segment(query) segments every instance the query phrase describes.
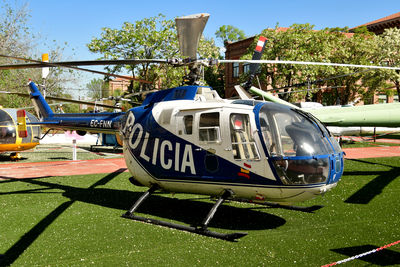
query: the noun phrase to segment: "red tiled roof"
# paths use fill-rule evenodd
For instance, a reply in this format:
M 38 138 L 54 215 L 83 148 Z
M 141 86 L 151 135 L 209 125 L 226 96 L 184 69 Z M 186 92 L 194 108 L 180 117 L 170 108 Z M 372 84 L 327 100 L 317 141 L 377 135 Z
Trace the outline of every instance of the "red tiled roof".
M 357 28 L 363 26 L 367 26 L 377 24 L 394 20 L 396 20 L 400 19 L 400 12 L 397 12 L 397 13 L 384 17 L 383 18 L 372 21 L 358 26 L 353 28 Z

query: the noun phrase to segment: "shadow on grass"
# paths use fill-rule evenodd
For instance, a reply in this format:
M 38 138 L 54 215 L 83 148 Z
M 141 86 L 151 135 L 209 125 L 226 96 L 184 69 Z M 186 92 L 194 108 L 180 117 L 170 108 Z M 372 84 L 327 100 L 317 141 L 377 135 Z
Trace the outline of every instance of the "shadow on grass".
M 0 266 L 8 266 L 12 264 L 41 234 L 49 225 L 57 219 L 59 215 L 60 215 L 69 207 L 73 204 L 73 201 L 69 201 L 64 203 L 59 206 L 48 215 L 44 218 L 38 223 L 29 231 L 22 236 L 12 247 L 7 250 L 5 254 L 0 257 Z
M 67 209 L 77 200 L 72 198 L 70 201 L 65 202 L 60 205 L 38 223 L 26 233 L 11 247 L 4 254 L 0 254 L 0 266 L 8 266 L 15 262 L 24 251 L 43 233 L 48 226 L 52 223 Z M 70 188 L 67 186 L 63 186 L 51 183 L 43 182 L 33 179 L 12 179 L 12 181 L 27 182 L 25 183 L 37 184 L 46 186 L 46 188 L 38 188 L 30 190 L 24 190 L 12 192 L 3 192 L 0 194 L 20 194 L 43 193 L 48 193 L 42 191 L 53 188 L 61 188 L 59 187 Z M 87 190 L 93 189 L 96 186 L 105 184 L 111 180 L 126 169 L 120 169 L 113 173 L 111 173 L 89 187 Z
M 396 167 L 384 164 L 379 164 L 387 167 L 391 167 L 392 169 L 388 171 L 381 171 L 376 174 L 380 174 L 352 195 L 347 199 L 346 198 L 345 203 L 362 204 L 367 204 L 374 198 L 378 195 L 382 193 L 383 189 L 399 176 L 400 176 L 400 167 Z M 376 163 L 372 163 L 367 161 L 361 160 L 353 160 L 355 161 L 370 164 L 376 165 Z M 364 172 L 360 173 L 356 171 L 353 175 L 364 175 Z M 369 175 L 374 174 L 373 172 L 365 172 L 365 173 Z M 350 175 L 347 172 L 346 175 Z
M 3 192 L 0 194 L 47 194 L 46 190 L 53 189 L 59 189 L 64 191 L 62 194 L 70 200 L 61 204 L 26 233 L 10 248 L 2 256 L 0 253 L 0 266 L 4 266 L 11 265 L 43 232 L 52 222 L 75 202 L 79 201 L 113 209 L 118 209 L 122 211 L 128 210 L 135 201 L 141 196 L 143 192 L 102 188 L 96 188 L 97 186 L 104 185 L 126 169 L 121 167 L 121 169 L 106 176 L 87 188 L 82 188 L 63 185 L 35 179 L 31 179 L 11 180 L 15 181 L 37 185 L 43 187 L 30 190 L 26 190 L 7 192 Z M 195 201 L 191 199 L 179 199 L 161 196 L 163 194 L 154 194 L 139 208 L 138 213 L 143 213 L 165 219 L 175 220 L 190 225 L 195 225 L 200 223 L 208 213 L 213 204 L 211 201 L 206 202 L 202 201 Z M 273 229 L 283 225 L 286 221 L 283 218 L 260 211 L 256 211 L 251 208 L 236 207 L 226 204 L 221 206 L 209 226 L 210 227 L 237 230 L 250 230 Z
M 80 149 L 85 150 L 89 152 L 97 154 L 102 153 L 103 153 L 122 154 L 123 152 L 122 147 L 118 146 L 118 147 L 111 146 L 93 145 L 89 147 L 79 147 Z
M 52 160 L 70 160 L 70 158 L 64 157 L 50 157 L 47 159 Z
M 0 162 L 8 162 L 10 163 L 19 162 L 29 159 L 25 157 L 22 157 L 17 160 L 11 159 L 10 155 L 4 154 L 0 154 Z
M 5 179 L 6 180 L 1 180 L 0 183 L 0 184 L 3 183 L 18 182 L 26 178 L 19 178 L 4 176 L 0 176 L 0 179 Z M 54 176 L 50 176 L 46 175 L 48 176 L 41 176 L 30 178 L 27 179 L 34 179 L 49 178 Z
M 359 259 L 374 265 L 383 266 L 396 265 L 400 264 L 400 253 L 392 250 L 387 249 L 383 249 L 372 254 L 370 254 L 360 258 Z M 364 246 L 346 247 L 348 248 L 331 249 L 331 251 L 350 257 L 351 257 L 377 249 L 378 247 L 371 245 L 362 245 Z
M 146 200 L 137 212 L 159 217 L 165 219 L 176 220 L 190 225 L 194 225 L 200 223 L 210 210 L 214 203 L 210 201 L 195 201 L 191 199 L 181 199 L 165 197 L 160 193 L 155 193 Z M 78 201 L 93 204 L 104 207 L 125 211 L 129 210 L 131 206 L 143 193 L 124 190 L 101 188 L 94 188 L 99 184 L 87 188 L 80 188 L 31 179 L 24 179 L 23 182 L 39 185 L 45 187 L 41 190 L 56 189 L 63 190 L 63 195 L 73 201 Z M 285 220 L 279 217 L 258 210 L 254 210 L 254 207 L 235 207 L 228 204 L 223 204 L 219 209 L 209 226 L 218 228 L 240 230 L 250 230 L 271 229 L 276 228 L 284 224 Z M 21 193 L 19 192 L 7 192 L 11 194 Z

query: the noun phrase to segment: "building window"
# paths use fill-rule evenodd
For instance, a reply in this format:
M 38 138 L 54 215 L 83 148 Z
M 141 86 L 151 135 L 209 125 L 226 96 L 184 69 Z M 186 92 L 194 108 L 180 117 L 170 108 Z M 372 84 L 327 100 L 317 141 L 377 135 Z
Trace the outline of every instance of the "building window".
M 388 103 L 387 99 L 387 95 L 383 94 L 379 94 L 381 95 L 378 95 L 378 99 L 379 103 Z
M 235 78 L 239 77 L 239 63 L 233 63 L 233 77 Z
M 250 65 L 251 64 L 247 63 L 243 65 L 243 72 L 246 74 L 250 72 Z

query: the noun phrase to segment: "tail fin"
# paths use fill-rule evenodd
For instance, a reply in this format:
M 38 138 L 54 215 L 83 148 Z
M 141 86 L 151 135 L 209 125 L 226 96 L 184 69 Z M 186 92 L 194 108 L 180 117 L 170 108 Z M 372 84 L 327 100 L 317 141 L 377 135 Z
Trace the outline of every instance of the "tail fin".
M 48 117 L 53 115 L 53 112 L 41 93 L 40 92 L 36 85 L 36 84 L 31 81 L 30 80 L 28 85 L 30 90 L 30 97 L 35 108 L 35 110 L 37 114 L 40 119 Z
M 253 60 L 260 60 L 262 56 L 265 46 L 267 42 L 267 38 L 262 36 L 260 36 L 253 54 L 252 59 Z M 246 91 L 248 91 L 252 85 L 252 82 L 259 68 L 260 63 L 251 63 L 249 67 L 250 68 L 249 73 L 249 77 L 247 81 L 243 86 Z

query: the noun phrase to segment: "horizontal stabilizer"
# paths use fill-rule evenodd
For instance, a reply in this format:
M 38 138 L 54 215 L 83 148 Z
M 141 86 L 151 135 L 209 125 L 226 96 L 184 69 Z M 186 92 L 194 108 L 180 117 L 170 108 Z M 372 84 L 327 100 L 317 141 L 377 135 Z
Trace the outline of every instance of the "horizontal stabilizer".
M 240 99 L 244 100 L 248 100 L 253 98 L 244 90 L 244 88 L 239 85 L 238 85 L 234 86 L 234 87 L 240 98 Z
M 298 107 L 277 97 L 276 97 L 269 93 L 257 88 L 253 86 L 248 90 L 252 93 L 260 96 L 265 100 L 272 102 L 286 105 L 290 107 L 298 109 Z

